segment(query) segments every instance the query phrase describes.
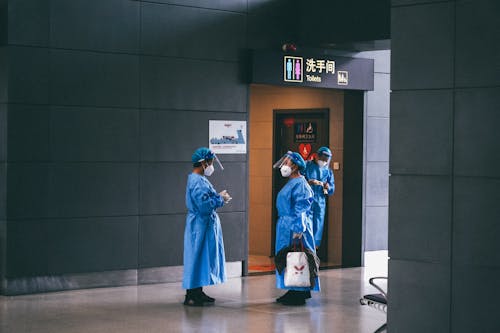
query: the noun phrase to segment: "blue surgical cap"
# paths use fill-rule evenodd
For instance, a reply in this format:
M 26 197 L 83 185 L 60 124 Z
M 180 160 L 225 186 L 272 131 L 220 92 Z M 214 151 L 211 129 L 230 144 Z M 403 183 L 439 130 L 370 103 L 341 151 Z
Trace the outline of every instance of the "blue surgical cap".
M 192 156 L 192 162 L 195 163 L 200 162 L 204 160 L 208 160 L 213 159 L 215 155 L 214 154 L 209 148 L 203 147 L 199 147 L 201 148 L 196 149 Z
M 305 169 L 306 165 L 304 160 L 300 154 L 296 152 L 292 152 L 287 154 L 295 165 L 297 165 L 300 171 L 302 171 Z
M 332 156 L 331 150 L 327 147 L 326 147 L 322 146 L 324 147 L 320 147 L 317 152 L 318 155 L 324 155 L 330 157 Z

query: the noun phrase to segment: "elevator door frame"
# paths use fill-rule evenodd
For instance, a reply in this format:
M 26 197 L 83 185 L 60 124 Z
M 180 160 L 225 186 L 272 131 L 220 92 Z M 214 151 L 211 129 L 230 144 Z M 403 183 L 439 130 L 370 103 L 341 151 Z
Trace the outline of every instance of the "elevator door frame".
M 318 146 L 329 146 L 330 136 L 329 138 L 330 126 L 330 108 L 301 108 L 299 109 L 273 109 L 273 151 L 272 155 L 275 162 L 277 160 L 286 152 L 282 151 L 278 151 L 278 146 L 281 136 L 277 133 L 278 127 L 278 118 L 283 115 L 298 115 L 305 119 L 315 116 L 318 116 L 325 124 L 324 136 Z M 281 187 L 277 189 L 277 177 L 282 177 L 275 171 L 273 171 L 272 178 L 272 212 L 271 235 L 270 255 L 274 257 L 275 250 L 276 223 L 278 219 L 276 205 L 276 197 Z M 327 242 L 328 237 L 324 237 L 321 252 L 324 258 L 326 258 L 328 253 L 328 246 Z M 328 231 L 328 207 L 326 208 L 324 221 L 326 222 L 323 233 L 325 235 Z M 313 149 L 310 154 L 312 154 L 318 149 Z

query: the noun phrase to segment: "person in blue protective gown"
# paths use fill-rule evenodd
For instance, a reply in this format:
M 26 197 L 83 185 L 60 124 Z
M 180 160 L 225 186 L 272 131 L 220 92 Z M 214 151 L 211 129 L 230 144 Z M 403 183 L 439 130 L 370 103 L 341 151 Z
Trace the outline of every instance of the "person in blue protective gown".
M 332 153 L 330 149 L 326 147 L 322 147 L 318 149 L 315 160 L 307 161 L 304 173 L 304 175 L 314 192 L 314 200 L 311 208 L 313 225 L 313 231 L 316 247 L 318 248 L 321 244 L 324 226 L 324 218 L 327 198 L 333 194 L 335 190 L 334 176 L 333 172 L 329 167 L 330 160 L 332 156 Z
M 310 208 L 313 201 L 313 192 L 307 181 L 301 174 L 305 169 L 305 162 L 301 156 L 295 152 L 287 152 L 279 161 L 274 164 L 273 168 L 279 168 L 282 176 L 290 179 L 277 195 L 276 204 L 278 215 L 278 219 L 276 227 L 276 232 L 275 253 L 277 253 L 283 248 L 291 245 L 294 239 L 300 239 L 304 247 L 315 253 L 315 243 L 313 235 L 313 231 L 312 222 L 310 218 Z M 284 271 L 280 274 L 276 269 L 276 287 L 280 289 L 288 289 L 286 293 L 275 301 L 285 305 L 304 305 L 307 299 L 311 297 L 310 292 L 311 288 L 297 287 L 286 287 L 284 283 Z M 316 291 L 320 290 L 319 280 L 316 276 L 314 286 L 312 290 Z
M 184 237 L 184 260 L 183 287 L 186 291 L 184 305 L 193 306 L 202 306 L 208 303 L 213 303 L 215 299 L 205 294 L 201 288 L 204 286 L 222 283 L 226 280 L 225 265 L 225 256 L 223 238 L 220 220 L 216 210 L 232 199 L 226 190 L 217 193 L 207 177 L 212 175 L 214 171 L 213 161 L 218 160 L 215 154 L 207 148 L 203 147 L 196 150 L 192 156 L 193 170 L 188 177 L 186 189 L 186 199 L 187 213 Z M 219 166 L 222 167 L 219 161 Z

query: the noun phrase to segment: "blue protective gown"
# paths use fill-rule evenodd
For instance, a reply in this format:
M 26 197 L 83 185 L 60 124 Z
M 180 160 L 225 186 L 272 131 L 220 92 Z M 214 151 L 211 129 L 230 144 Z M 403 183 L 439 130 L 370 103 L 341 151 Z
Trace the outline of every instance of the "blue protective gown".
M 278 253 L 282 248 L 292 244 L 293 233 L 303 233 L 302 239 L 304 247 L 309 249 L 315 252 L 315 245 L 313 236 L 312 223 L 309 212 L 313 198 L 313 193 L 311 188 L 304 177 L 300 177 L 290 179 L 277 195 L 276 203 L 278 214 L 278 219 L 276 227 L 276 236 L 275 253 Z M 276 269 L 276 287 L 281 289 L 302 290 L 312 290 L 309 288 L 284 287 L 284 270 L 280 275 Z M 320 291 L 319 280 L 317 277 L 313 290 Z
M 314 193 L 314 201 L 311 208 L 313 225 L 313 232 L 316 245 L 320 246 L 321 243 L 324 225 L 324 219 L 326 203 L 326 198 L 323 192 L 323 187 L 319 185 L 310 185 Z M 334 175 L 331 169 L 327 167 L 322 168 L 314 161 L 307 161 L 304 175 L 307 180 L 315 179 L 320 181 L 329 185 L 328 194 L 329 196 L 333 194 L 335 190 Z
M 209 285 L 222 283 L 226 280 L 225 267 L 225 256 L 222 231 L 219 217 L 215 210 L 224 205 L 223 199 L 215 190 L 206 177 L 192 172 L 188 177 L 186 192 L 186 205 L 188 210 L 184 236 L 184 262 L 183 289 L 190 289 Z

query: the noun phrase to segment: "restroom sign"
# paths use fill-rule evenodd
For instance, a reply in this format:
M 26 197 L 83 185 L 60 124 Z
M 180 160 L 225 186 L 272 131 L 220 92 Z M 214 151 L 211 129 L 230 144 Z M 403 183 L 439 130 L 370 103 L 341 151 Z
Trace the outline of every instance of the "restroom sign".
M 285 56 L 284 59 L 284 81 L 289 82 L 303 82 L 303 57 Z
M 250 83 L 261 84 L 268 84 L 282 86 L 288 86 L 341 89 L 358 90 L 373 90 L 374 84 L 374 60 L 362 58 L 351 58 L 325 54 L 320 55 L 308 54 L 284 54 L 283 52 L 260 50 L 254 50 L 252 53 L 252 71 Z
M 337 81 L 338 85 L 348 85 L 348 71 L 338 71 Z
M 323 75 L 335 75 L 335 61 L 326 59 L 319 59 L 311 57 L 306 58 L 294 56 L 284 56 L 284 65 L 283 76 L 285 82 L 310 82 L 321 83 L 324 79 Z

